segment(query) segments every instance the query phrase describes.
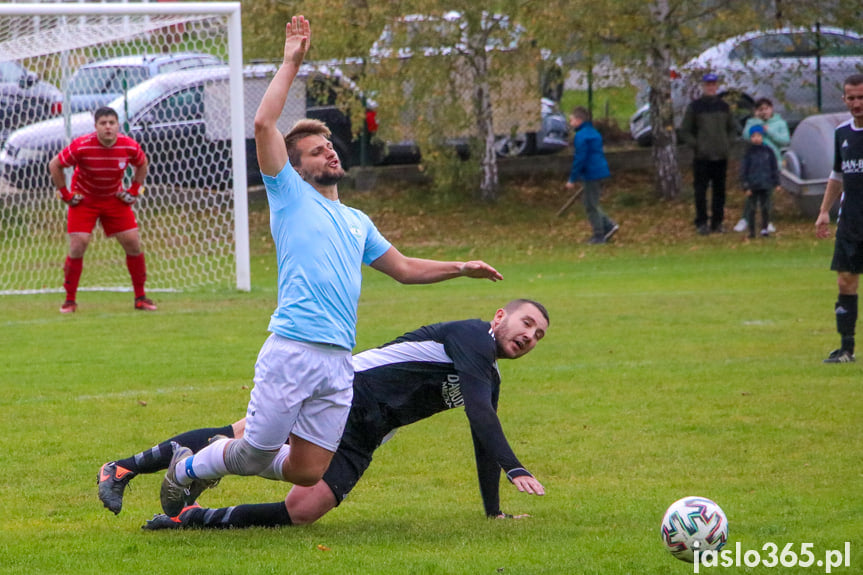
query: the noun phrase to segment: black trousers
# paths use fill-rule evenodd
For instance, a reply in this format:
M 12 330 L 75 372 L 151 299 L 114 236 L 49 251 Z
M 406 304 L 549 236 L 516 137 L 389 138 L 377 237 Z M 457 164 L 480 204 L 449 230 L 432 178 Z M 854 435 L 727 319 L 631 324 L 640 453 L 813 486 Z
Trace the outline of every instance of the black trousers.
M 751 190 L 752 194 L 748 199 L 751 200 L 746 203 L 746 213 L 745 217 L 748 223 L 750 237 L 754 237 L 756 228 L 756 212 L 760 207 L 761 218 L 762 224 L 761 229 L 766 231 L 769 221 L 769 210 L 770 202 L 769 197 L 770 193 L 770 189 L 760 189 L 756 190 Z
M 696 214 L 694 223 L 696 227 L 701 227 L 709 222 L 711 229 L 715 230 L 719 229 L 723 222 L 726 191 L 727 159 L 719 160 L 711 160 L 695 159 L 693 163 L 693 181 Z M 707 210 L 707 189 L 712 186 L 711 212 L 709 216 Z

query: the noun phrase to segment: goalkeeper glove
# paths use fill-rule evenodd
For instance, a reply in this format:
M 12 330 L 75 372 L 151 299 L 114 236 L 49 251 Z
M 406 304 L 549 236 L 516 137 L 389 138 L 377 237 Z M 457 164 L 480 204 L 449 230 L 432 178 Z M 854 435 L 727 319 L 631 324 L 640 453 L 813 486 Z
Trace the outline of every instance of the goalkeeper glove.
M 80 203 L 83 198 L 82 194 L 75 193 L 71 193 L 65 186 L 58 189 L 57 192 L 58 197 L 67 204 L 72 207 L 76 206 Z
M 141 190 L 141 183 L 133 181 L 129 189 L 125 191 L 117 192 L 115 196 L 128 205 L 134 204 L 137 200 L 138 195 Z

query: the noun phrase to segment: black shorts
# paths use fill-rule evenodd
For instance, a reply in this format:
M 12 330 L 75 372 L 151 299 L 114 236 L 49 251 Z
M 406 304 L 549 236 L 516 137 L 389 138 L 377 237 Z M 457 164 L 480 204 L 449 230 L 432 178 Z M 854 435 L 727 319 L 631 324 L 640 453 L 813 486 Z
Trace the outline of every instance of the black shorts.
M 838 237 L 835 240 L 834 251 L 830 269 L 839 272 L 846 272 L 855 274 L 859 274 L 863 273 L 863 242 L 849 240 Z
M 370 464 L 374 450 L 379 447 L 384 438 L 393 428 L 386 424 L 376 403 L 365 399 L 355 387 L 352 405 L 341 441 L 326 472 L 323 476 L 323 481 L 331 488 L 338 506 L 354 487 Z

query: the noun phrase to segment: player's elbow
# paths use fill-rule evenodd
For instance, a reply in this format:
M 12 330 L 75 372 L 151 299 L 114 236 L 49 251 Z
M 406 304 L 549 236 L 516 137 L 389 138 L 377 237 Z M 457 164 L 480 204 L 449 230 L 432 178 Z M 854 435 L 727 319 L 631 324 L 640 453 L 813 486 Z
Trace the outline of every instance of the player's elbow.
M 62 172 L 62 167 L 60 163 L 59 158 L 56 156 L 49 161 L 48 165 L 49 173 L 53 174 Z
M 256 137 L 266 134 L 277 129 L 275 120 L 268 115 L 263 113 L 259 110 L 256 114 L 254 120 L 254 132 Z

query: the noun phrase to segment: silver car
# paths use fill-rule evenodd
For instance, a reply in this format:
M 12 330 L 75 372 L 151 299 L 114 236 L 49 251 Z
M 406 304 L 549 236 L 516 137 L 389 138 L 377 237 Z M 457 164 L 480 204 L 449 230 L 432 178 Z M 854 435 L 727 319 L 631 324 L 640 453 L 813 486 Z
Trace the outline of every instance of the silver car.
M 677 127 L 682 120 L 687 104 L 700 95 L 700 78 L 708 71 L 719 75 L 721 93 L 735 108 L 741 121 L 748 116 L 758 98 L 767 97 L 773 102 L 775 111 L 781 114 L 792 128 L 806 116 L 820 112 L 826 113 L 845 111 L 842 99 L 842 83 L 849 74 L 863 71 L 863 35 L 835 28 L 823 27 L 818 31 L 802 28 L 787 28 L 775 30 L 749 32 L 729 39 L 706 50 L 672 73 L 672 101 Z M 643 104 L 630 119 L 630 130 L 633 138 L 641 145 L 650 145 L 651 139 L 649 104 Z M 639 96 L 639 101 L 646 102 L 648 94 L 645 89 Z

